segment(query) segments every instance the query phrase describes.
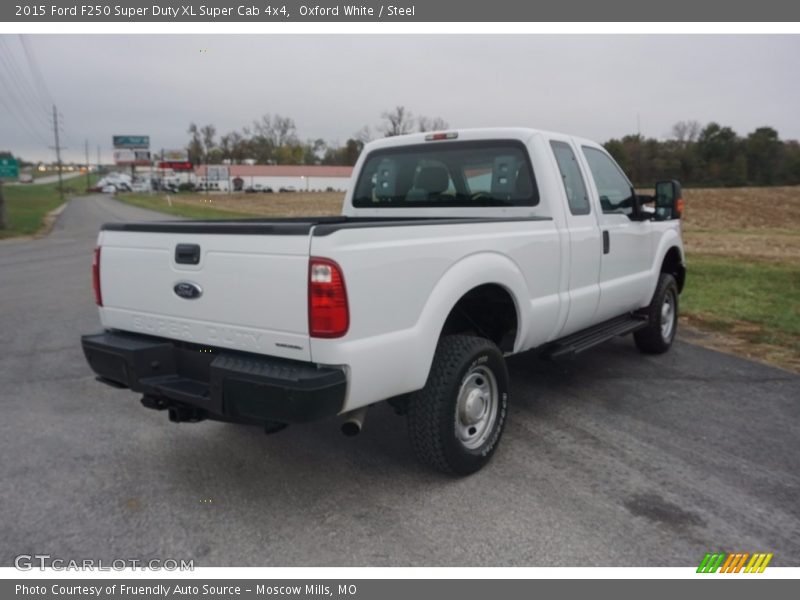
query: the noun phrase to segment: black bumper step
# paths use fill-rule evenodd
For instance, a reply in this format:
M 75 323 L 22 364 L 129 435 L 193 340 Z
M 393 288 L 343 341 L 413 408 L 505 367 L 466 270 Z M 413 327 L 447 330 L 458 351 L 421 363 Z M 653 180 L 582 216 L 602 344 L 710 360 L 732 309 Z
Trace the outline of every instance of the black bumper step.
M 156 407 L 184 406 L 196 409 L 202 416 L 244 422 L 261 423 L 278 421 L 288 423 L 309 421 L 338 414 L 343 406 L 346 390 L 346 376 L 342 369 L 285 359 L 255 355 L 216 348 L 198 347 L 168 340 L 124 332 L 107 332 L 81 337 L 84 354 L 99 380 L 117 387 L 125 387 L 152 398 L 145 406 Z

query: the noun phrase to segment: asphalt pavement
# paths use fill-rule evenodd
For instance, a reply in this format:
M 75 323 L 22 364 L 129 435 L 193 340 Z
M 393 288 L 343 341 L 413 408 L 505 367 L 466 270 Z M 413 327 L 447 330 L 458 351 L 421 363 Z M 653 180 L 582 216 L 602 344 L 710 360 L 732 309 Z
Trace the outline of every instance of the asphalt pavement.
M 773 565 L 800 566 L 800 376 L 677 340 L 669 354 L 658 357 L 640 355 L 629 338 L 621 338 L 565 364 L 542 363 L 529 353 L 510 359 L 512 391 L 509 422 L 500 447 L 487 469 L 464 479 L 446 478 L 415 463 L 407 440 L 406 423 L 383 404 L 371 409 L 360 437 L 343 438 L 335 420 L 293 427 L 268 437 L 257 428 L 218 423 L 171 424 L 164 413 L 142 408 L 135 394 L 96 383 L 80 349 L 79 335 L 100 330 L 91 288 L 91 253 L 99 226 L 106 221 L 168 218 L 101 196 L 72 199 L 48 238 L 0 243 L 0 566 L 11 566 L 16 555 L 40 553 L 67 559 L 193 558 L 196 566 L 695 566 L 707 551 L 774 552 Z

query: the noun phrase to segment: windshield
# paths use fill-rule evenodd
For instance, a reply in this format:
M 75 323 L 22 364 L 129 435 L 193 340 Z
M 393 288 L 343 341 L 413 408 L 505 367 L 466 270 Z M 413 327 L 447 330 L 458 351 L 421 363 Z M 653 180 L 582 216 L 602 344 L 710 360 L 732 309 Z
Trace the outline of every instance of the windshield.
M 374 151 L 368 155 L 360 174 L 353 197 L 353 206 L 363 208 L 525 206 L 533 206 L 539 203 L 539 195 L 526 149 L 522 143 L 515 141 L 489 141 L 485 142 L 434 142 L 418 145 L 389 148 Z

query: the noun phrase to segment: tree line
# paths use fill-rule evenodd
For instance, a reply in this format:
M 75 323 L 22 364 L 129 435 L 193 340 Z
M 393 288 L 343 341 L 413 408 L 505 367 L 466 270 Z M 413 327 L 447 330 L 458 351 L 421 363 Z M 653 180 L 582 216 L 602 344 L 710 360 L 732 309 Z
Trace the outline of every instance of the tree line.
M 732 128 L 713 122 L 703 126 L 696 121 L 682 121 L 675 124 L 668 139 L 662 141 L 637 134 L 607 141 L 604 146 L 637 185 L 649 185 L 658 180 L 676 178 L 685 185 L 715 187 L 787 185 L 800 185 L 800 145 L 796 140 L 782 141 L 777 131 L 771 127 L 760 127 L 742 138 Z
M 674 125 L 666 139 L 648 138 L 636 133 L 609 140 L 603 145 L 637 185 L 648 186 L 658 180 L 674 178 L 689 186 L 800 185 L 800 144 L 795 140 L 783 141 L 773 127 L 760 127 L 742 137 L 730 127 L 713 122 L 703 125 L 696 121 L 680 121 Z M 188 131 L 190 138 L 188 146 L 189 159 L 196 164 L 240 163 L 253 161 L 257 164 L 299 164 L 354 165 L 365 143 L 375 138 L 447 129 L 449 123 L 438 117 L 416 116 L 404 105 L 382 112 L 380 122 L 373 127 L 365 126 L 341 144 L 320 139 L 300 140 L 294 120 L 286 116 L 266 114 L 248 126 L 219 135 L 213 125 L 190 124 Z
M 381 120 L 375 128 L 365 126 L 341 144 L 329 142 L 323 139 L 299 140 L 294 120 L 285 116 L 267 114 L 240 129 L 219 135 L 213 124 L 199 126 L 192 122 L 187 130 L 190 138 L 187 148 L 189 160 L 195 164 L 218 164 L 224 162 L 240 164 L 246 161 L 253 161 L 257 164 L 299 164 L 354 165 L 364 145 L 377 137 L 445 129 L 449 126 L 443 119 L 415 115 L 403 105 L 382 113 Z

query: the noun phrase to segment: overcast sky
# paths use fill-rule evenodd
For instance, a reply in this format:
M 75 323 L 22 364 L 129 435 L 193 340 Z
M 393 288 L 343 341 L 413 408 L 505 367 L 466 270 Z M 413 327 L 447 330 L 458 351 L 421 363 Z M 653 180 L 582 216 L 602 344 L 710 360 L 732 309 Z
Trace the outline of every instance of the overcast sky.
M 377 126 L 384 110 L 403 104 L 416 115 L 441 116 L 454 128 L 501 125 L 528 126 L 567 132 L 602 141 L 636 131 L 638 117 L 643 135 L 664 138 L 678 120 L 718 121 L 744 134 L 763 124 L 775 127 L 784 139 L 800 139 L 800 36 L 706 36 L 514 35 L 496 36 L 440 35 L 262 35 L 115 35 L 25 36 L 25 44 L 39 67 L 43 82 L 62 115 L 66 160 L 83 160 L 84 139 L 88 139 L 93 163 L 99 144 L 104 160 L 110 160 L 112 134 L 150 134 L 152 149 L 184 147 L 189 123 L 214 124 L 220 133 L 246 126 L 266 112 L 294 118 L 301 139 L 318 138 L 341 143 L 365 125 Z M 19 79 L 26 76 L 32 89 L 37 85 L 19 36 L 1 35 L 0 46 L 0 147 L 28 159 L 52 159 L 52 130 L 47 129 L 47 106 Z

